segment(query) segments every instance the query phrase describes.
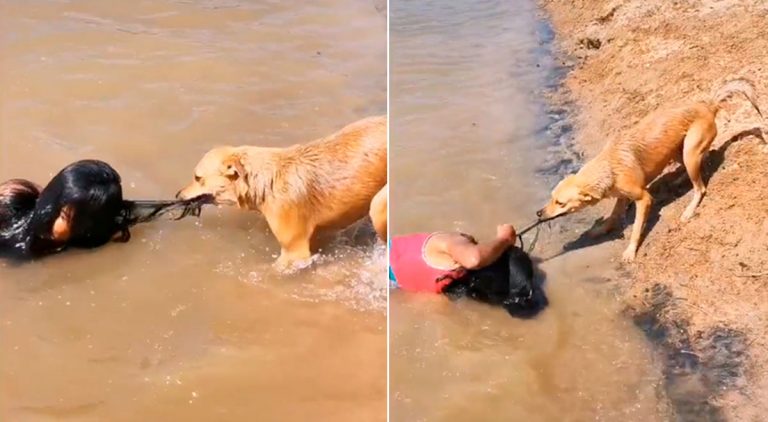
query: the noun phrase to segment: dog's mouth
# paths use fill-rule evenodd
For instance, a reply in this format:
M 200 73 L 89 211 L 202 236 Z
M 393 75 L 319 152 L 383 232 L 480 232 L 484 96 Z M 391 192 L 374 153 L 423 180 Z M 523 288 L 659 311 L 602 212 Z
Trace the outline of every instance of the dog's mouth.
M 539 217 L 536 224 L 540 224 L 551 221 L 566 215 L 572 212 L 572 211 L 568 210 L 570 211 L 565 211 L 561 213 L 554 216 L 546 217 Z
M 237 206 L 238 202 L 233 200 L 227 199 L 218 198 L 214 198 L 214 203 L 217 207 L 230 206 Z
M 544 210 L 546 209 L 542 209 L 536 212 L 537 219 L 537 223 L 542 223 L 550 221 L 561 217 L 574 211 L 575 210 L 565 210 L 561 212 L 558 214 L 551 216 L 546 216 Z
M 570 213 L 570 211 L 566 211 L 557 215 L 549 217 L 539 217 L 533 222 L 528 225 L 524 228 L 517 232 L 518 237 L 523 235 L 542 224 L 559 218 L 565 215 Z
M 197 195 L 192 196 L 186 195 L 182 195 L 182 191 L 180 191 L 176 194 L 176 198 L 180 200 L 189 200 L 197 198 L 205 198 L 205 204 L 213 205 L 218 207 L 229 206 L 237 206 L 238 202 L 234 200 L 225 198 L 222 197 L 213 193 L 204 193 Z

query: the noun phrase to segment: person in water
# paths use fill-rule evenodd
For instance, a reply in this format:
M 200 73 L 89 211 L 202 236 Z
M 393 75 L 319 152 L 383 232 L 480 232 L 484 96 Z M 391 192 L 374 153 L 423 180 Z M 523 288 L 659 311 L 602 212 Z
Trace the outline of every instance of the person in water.
M 0 183 L 0 256 L 21 259 L 35 258 L 61 251 L 69 247 L 94 248 L 105 244 L 112 240 L 127 242 L 130 238 L 130 228 L 135 225 L 153 220 L 178 209 L 181 218 L 190 215 L 199 215 L 202 205 L 214 203 L 212 196 L 206 195 L 188 200 L 158 201 L 129 201 L 123 199 L 120 175 L 109 165 L 99 160 L 82 160 L 68 166 L 60 172 L 43 188 L 27 180 L 15 179 Z
M 392 286 L 406 291 L 441 294 L 454 298 L 465 296 L 483 302 L 504 307 L 510 314 L 518 316 L 540 308 L 541 302 L 534 295 L 534 268 L 530 257 L 520 248 L 515 246 L 516 232 L 513 226 L 504 224 L 497 226 L 496 238 L 487 242 L 479 242 L 470 234 L 455 232 L 420 233 L 391 237 L 389 244 L 389 279 Z
M 450 282 L 460 278 L 468 271 L 487 266 L 498 259 L 508 248 L 514 246 L 516 233 L 514 228 L 508 224 L 498 225 L 496 238 L 488 242 L 478 243 L 474 237 L 466 233 L 454 232 L 419 233 L 393 237 L 390 241 L 390 259 L 389 276 L 391 284 L 405 291 L 418 292 L 440 293 Z

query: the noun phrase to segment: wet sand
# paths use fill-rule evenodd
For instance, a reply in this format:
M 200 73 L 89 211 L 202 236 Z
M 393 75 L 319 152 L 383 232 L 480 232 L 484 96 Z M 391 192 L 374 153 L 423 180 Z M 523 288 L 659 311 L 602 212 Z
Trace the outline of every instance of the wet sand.
M 678 420 L 762 421 L 768 408 L 768 361 L 766 333 L 768 310 L 767 193 L 765 182 L 767 151 L 753 129 L 766 126 L 742 98 L 737 98 L 717 118 L 719 133 L 704 166 L 709 189 L 693 220 L 683 225 L 677 219 L 692 195 L 687 177 L 673 183 L 681 169 L 670 168 L 671 176 L 665 176 L 652 189 L 656 202 L 647 234 L 636 264 L 625 266 L 618 280 L 628 313 L 655 343 L 665 369 L 665 387 Z M 643 1 L 586 1 L 542 0 L 557 31 L 557 41 L 572 67 L 557 98 L 573 105 L 576 130 L 574 146 L 591 158 L 607 140 L 621 135 L 642 116 L 664 104 L 704 98 L 726 80 L 743 76 L 755 82 L 760 105 L 764 111 L 768 92 L 766 53 L 768 46 L 768 5 L 763 2 L 735 0 L 689 2 Z M 619 255 L 627 239 L 604 242 Z M 590 224 L 573 223 L 574 236 Z M 604 211 L 604 207 L 587 214 L 593 217 Z
M 560 118 L 565 111 L 552 109 L 542 97 L 557 82 L 558 66 L 550 52 L 551 33 L 533 1 L 488 1 L 476 2 L 403 1 L 392 4 L 391 27 L 391 228 L 393 236 L 417 231 L 462 230 L 484 238 L 493 235 L 496 223 L 509 222 L 519 225 L 529 222 L 545 200 L 556 176 L 570 169 L 578 158 L 566 146 L 567 123 Z M 666 400 L 660 393 L 663 376 L 641 331 L 622 312 L 622 304 L 615 296 L 614 269 L 601 264 L 610 260 L 608 248 L 595 248 L 554 257 L 570 228 L 556 224 L 543 232 L 533 256 L 548 260 L 539 266 L 550 306 L 532 320 L 513 319 L 502 310 L 463 300 L 452 302 L 445 297 L 392 291 L 390 301 L 391 416 L 393 421 L 558 420 L 598 420 L 663 421 L 667 416 Z
M 109 245 L 94 251 L 73 251 L 22 266 L 0 265 L 0 419 L 13 421 L 258 420 L 383 420 L 386 407 L 386 295 L 384 246 L 374 244 L 372 230 L 364 224 L 335 238 L 311 270 L 284 277 L 271 268 L 279 248 L 258 214 L 209 207 L 200 220 L 163 221 L 135 228 L 131 243 Z M 386 12 L 379 3 L 329 0 L 317 2 L 200 1 L 141 1 L 128 3 L 81 0 L 66 2 L 1 1 L 0 15 L 0 179 L 23 177 L 43 184 L 66 164 L 82 158 L 99 158 L 112 164 L 122 174 L 125 196 L 132 199 L 167 199 L 191 180 L 193 166 L 207 149 L 219 144 L 290 145 L 323 136 L 358 118 L 386 112 Z

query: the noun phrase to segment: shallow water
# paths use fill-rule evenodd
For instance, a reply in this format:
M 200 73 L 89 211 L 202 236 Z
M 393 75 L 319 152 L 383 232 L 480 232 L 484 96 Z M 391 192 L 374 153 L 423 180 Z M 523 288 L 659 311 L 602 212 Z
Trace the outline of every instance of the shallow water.
M 568 152 L 559 147 L 542 93 L 557 71 L 548 50 L 551 35 L 532 1 L 481 0 L 453 2 L 402 0 L 391 3 L 391 225 L 393 235 L 417 231 L 458 229 L 486 238 L 495 234 L 495 225 L 503 221 L 521 225 L 532 220 L 556 180 L 542 174 Z M 443 297 L 393 291 L 390 302 L 391 413 L 395 421 L 459 421 L 489 420 L 568 421 L 601 420 L 648 421 L 665 420 L 667 410 L 662 391 L 661 372 L 641 332 L 621 314 L 621 306 L 615 296 L 616 287 L 606 281 L 615 269 L 614 252 L 599 246 L 550 258 L 541 265 L 550 306 L 532 320 L 513 319 L 501 310 L 466 301 L 452 302 Z M 542 235 L 534 255 L 549 257 L 556 254 L 562 243 L 557 230 L 574 230 L 563 222 Z
M 347 231 L 326 248 L 313 268 L 293 276 L 279 276 L 270 265 L 279 249 L 259 215 L 232 210 L 205 209 L 201 220 L 163 221 L 135 228 L 131 243 L 110 245 L 95 251 L 75 251 L 19 267 L 0 263 L 0 420 L 24 421 L 69 420 L 85 421 L 186 420 L 383 420 L 386 403 L 386 293 L 383 246 L 373 244 L 371 230 L 365 226 Z M 139 199 L 169 198 L 192 178 L 192 168 L 206 149 L 219 144 L 289 145 L 323 136 L 360 117 L 386 112 L 386 18 L 380 2 L 343 0 L 299 1 L 122 1 L 82 0 L 39 2 L 0 0 L 0 179 L 23 177 L 43 184 L 64 165 L 81 158 L 99 158 L 112 164 L 122 175 L 126 198 Z

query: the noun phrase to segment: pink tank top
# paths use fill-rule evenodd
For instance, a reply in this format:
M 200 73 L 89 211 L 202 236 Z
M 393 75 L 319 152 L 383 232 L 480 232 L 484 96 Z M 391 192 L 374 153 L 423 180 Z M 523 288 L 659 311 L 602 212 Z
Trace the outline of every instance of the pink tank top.
M 418 233 L 409 235 L 392 237 L 389 251 L 390 265 L 398 286 L 404 290 L 414 292 L 421 292 L 440 293 L 445 286 L 465 273 L 464 269 L 441 269 L 432 267 L 424 259 L 424 248 L 432 233 Z

